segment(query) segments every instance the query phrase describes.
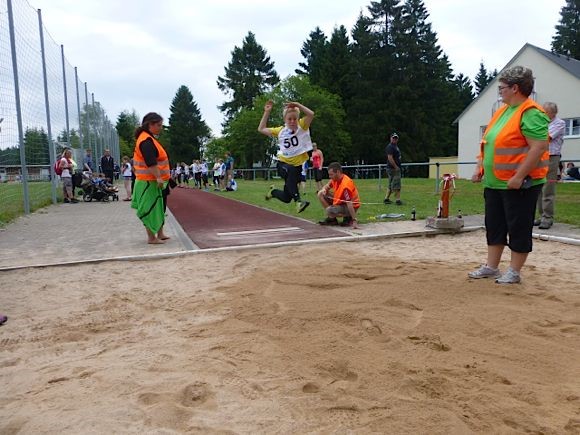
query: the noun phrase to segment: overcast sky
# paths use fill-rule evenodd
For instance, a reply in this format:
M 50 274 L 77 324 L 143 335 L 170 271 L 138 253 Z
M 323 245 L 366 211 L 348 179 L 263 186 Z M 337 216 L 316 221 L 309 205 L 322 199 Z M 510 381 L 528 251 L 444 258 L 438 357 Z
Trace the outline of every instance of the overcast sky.
M 234 46 L 241 46 L 243 39 L 251 30 L 274 62 L 276 71 L 283 78 L 291 74 L 303 59 L 299 50 L 311 31 L 318 25 L 329 36 L 335 26 L 343 25 L 350 31 L 360 12 L 366 13 L 370 1 L 355 0 L 289 1 L 254 0 L 224 0 L 202 1 L 168 0 L 162 2 L 146 0 L 28 0 L 31 6 L 42 10 L 44 24 L 53 39 L 64 46 L 66 57 L 73 66 L 77 66 L 80 79 L 87 82 L 96 99 L 101 102 L 112 121 L 121 111 L 135 109 L 141 117 L 147 112 L 156 111 L 168 119 L 171 102 L 180 84 L 188 86 L 206 121 L 216 135 L 220 133 L 222 116 L 217 107 L 227 97 L 217 88 L 216 80 L 230 60 Z M 489 70 L 501 69 L 526 42 L 549 50 L 564 0 L 425 0 L 433 30 L 437 33 L 440 45 L 451 61 L 454 72 L 474 77 L 482 59 Z

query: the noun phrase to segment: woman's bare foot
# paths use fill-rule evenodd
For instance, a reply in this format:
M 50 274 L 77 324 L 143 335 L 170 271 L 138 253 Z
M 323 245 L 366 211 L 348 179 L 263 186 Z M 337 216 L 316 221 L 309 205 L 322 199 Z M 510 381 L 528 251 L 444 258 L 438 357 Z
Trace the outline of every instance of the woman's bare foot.
M 160 234 L 158 234 L 158 239 L 162 240 L 166 240 L 170 239 L 170 237 L 162 233 Z
M 155 239 L 150 239 L 148 240 L 148 244 L 162 244 L 166 243 L 162 240 L 158 238 L 153 238 Z

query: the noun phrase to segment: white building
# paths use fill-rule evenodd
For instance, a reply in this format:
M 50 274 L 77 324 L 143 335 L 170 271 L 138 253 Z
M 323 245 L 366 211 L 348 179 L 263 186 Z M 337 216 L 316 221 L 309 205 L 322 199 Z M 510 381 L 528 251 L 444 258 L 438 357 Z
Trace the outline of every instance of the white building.
M 535 90 L 530 96 L 540 104 L 550 101 L 557 104 L 559 111 L 557 116 L 566 121 L 566 132 L 562 152 L 562 161 L 574 160 L 580 161 L 580 61 L 545 50 L 529 44 L 525 44 L 503 69 L 519 65 L 530 68 L 533 72 L 535 79 Z M 485 129 L 493 113 L 502 104 L 498 94 L 498 81 L 497 76 L 460 115 L 456 120 L 458 124 L 458 162 L 474 162 L 479 152 L 479 144 Z M 470 178 L 474 171 L 474 165 L 459 165 L 458 172 L 460 178 Z

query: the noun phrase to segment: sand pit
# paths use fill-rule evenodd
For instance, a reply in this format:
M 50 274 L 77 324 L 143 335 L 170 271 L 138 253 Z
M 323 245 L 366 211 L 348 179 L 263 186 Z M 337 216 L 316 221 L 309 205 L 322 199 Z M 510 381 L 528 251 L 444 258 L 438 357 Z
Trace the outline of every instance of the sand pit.
M 242 251 L 145 262 L 120 262 L 0 273 L 0 310 L 11 318 L 0 330 L 0 433 L 321 433 L 536 433 L 580 433 L 580 247 L 538 241 L 524 271 L 522 285 L 502 287 L 488 280 L 468 281 L 465 274 L 485 258 L 484 232 L 470 234 Z

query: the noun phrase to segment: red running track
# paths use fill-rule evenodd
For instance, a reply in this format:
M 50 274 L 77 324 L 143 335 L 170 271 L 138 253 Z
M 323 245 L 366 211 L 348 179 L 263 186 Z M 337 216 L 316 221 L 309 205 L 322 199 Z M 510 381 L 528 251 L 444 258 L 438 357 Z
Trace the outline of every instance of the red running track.
M 232 199 L 196 189 L 174 188 L 168 198 L 168 206 L 176 219 L 192 241 L 201 249 L 222 247 L 250 245 L 299 240 L 336 237 L 346 237 L 347 234 L 328 227 L 323 227 L 314 223 L 274 212 L 234 200 L 236 192 L 231 192 Z

